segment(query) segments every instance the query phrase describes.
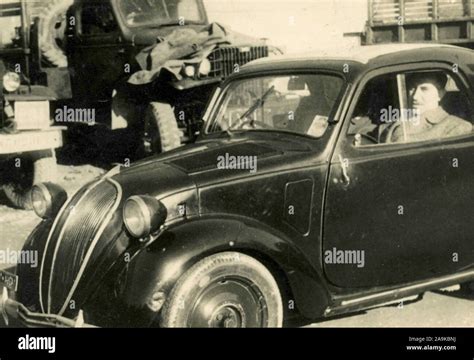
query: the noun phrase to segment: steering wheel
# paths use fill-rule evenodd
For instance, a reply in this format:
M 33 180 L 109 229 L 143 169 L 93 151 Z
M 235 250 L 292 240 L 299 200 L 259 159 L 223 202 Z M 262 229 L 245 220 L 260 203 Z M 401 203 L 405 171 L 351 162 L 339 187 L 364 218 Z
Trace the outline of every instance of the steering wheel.
M 397 123 L 397 122 L 392 125 L 391 125 L 389 129 L 386 137 L 386 141 L 385 142 L 390 144 L 394 142 L 393 141 L 392 139 L 395 131 L 400 125 L 400 123 Z
M 358 134 L 361 138 L 361 140 L 364 139 L 366 141 L 361 141 L 361 144 L 361 145 L 374 144 L 379 144 L 379 142 L 376 138 L 372 136 L 367 134 L 362 134 L 360 133 Z

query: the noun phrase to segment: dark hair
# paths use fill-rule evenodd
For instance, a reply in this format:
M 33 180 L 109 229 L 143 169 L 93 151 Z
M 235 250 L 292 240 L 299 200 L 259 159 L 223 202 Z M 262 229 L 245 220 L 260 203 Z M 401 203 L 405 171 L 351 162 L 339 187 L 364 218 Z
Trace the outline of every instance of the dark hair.
M 440 90 L 444 90 L 446 86 L 448 79 L 447 75 L 442 72 L 436 71 L 438 72 L 423 72 L 407 75 L 407 83 L 410 89 L 422 83 L 427 83 L 425 82 L 431 83 L 436 86 Z

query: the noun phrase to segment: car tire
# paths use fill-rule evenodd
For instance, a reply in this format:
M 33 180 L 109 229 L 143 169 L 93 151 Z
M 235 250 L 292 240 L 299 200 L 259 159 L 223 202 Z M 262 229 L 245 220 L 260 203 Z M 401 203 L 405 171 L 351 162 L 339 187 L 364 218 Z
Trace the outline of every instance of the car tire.
M 181 140 L 182 134 L 178 127 L 178 125 L 173 108 L 168 103 L 152 102 L 147 110 L 146 117 L 146 131 L 151 142 L 151 149 L 154 154 L 158 154 L 175 149 L 181 146 Z
M 207 257 L 192 266 L 177 282 L 170 294 L 162 310 L 161 323 L 162 327 L 276 327 L 282 327 L 283 321 L 283 304 L 279 286 L 270 272 L 264 265 L 255 259 L 242 253 L 232 252 L 224 252 Z
M 2 187 L 4 194 L 12 205 L 18 208 L 28 210 L 32 210 L 31 193 L 32 186 L 39 183 L 52 181 L 56 181 L 57 175 L 57 161 L 55 156 L 49 152 L 49 156 L 42 156 L 34 160 L 30 159 L 21 160 L 26 164 L 13 173 L 13 177 Z
M 68 65 L 67 57 L 63 48 L 64 44 L 59 44 L 66 39 L 65 38 L 66 12 L 73 3 L 73 0 L 51 0 L 38 15 L 38 28 L 39 44 L 43 57 L 51 64 L 57 67 L 67 67 Z

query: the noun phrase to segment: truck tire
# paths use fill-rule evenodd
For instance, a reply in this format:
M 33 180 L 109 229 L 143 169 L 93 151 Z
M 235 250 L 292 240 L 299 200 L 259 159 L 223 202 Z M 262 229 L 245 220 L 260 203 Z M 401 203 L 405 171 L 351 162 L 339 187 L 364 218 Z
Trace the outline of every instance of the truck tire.
M 51 0 L 38 15 L 38 28 L 39 44 L 43 57 L 51 64 L 58 67 L 68 67 L 67 57 L 61 43 L 65 38 L 66 13 L 69 7 L 73 4 L 73 0 Z
M 18 208 L 28 210 L 32 210 L 31 193 L 31 189 L 33 185 L 44 182 L 53 182 L 57 180 L 57 162 L 54 154 L 51 156 L 43 156 L 34 160 L 30 159 L 21 160 L 25 163 L 24 167 L 22 166 L 21 171 L 16 171 L 13 176 L 2 188 L 7 198 L 12 205 Z
M 145 123 L 146 121 L 146 131 L 150 140 L 153 154 L 158 154 L 178 148 L 181 144 L 181 136 L 182 134 L 178 127 L 178 125 L 173 108 L 168 103 L 155 102 L 151 102 L 146 112 Z
M 177 282 L 170 294 L 163 307 L 161 317 L 161 327 L 168 327 L 282 327 L 283 321 L 283 304 L 279 286 L 270 272 L 264 265 L 255 259 L 242 253 L 232 252 L 224 252 L 207 257 L 192 266 Z

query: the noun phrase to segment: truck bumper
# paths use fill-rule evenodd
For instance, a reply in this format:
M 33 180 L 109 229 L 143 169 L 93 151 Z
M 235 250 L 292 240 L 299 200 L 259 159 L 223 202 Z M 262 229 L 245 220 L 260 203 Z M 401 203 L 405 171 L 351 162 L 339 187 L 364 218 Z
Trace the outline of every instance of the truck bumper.
M 61 147 L 63 145 L 62 136 L 62 128 L 51 128 L 51 129 L 39 131 L 24 131 L 14 134 L 0 134 L 0 155 L 7 155 L 19 153 L 36 151 L 53 149 Z
M 0 304 L 0 316 L 8 327 L 10 320 L 14 320 L 27 327 L 34 328 L 38 327 L 57 328 L 93 328 L 97 326 L 86 324 L 83 319 L 83 313 L 80 311 L 77 319 L 71 319 L 55 314 L 47 314 L 31 312 L 22 304 L 14 300 L 9 298 L 7 289 L 5 286 L 1 295 Z

